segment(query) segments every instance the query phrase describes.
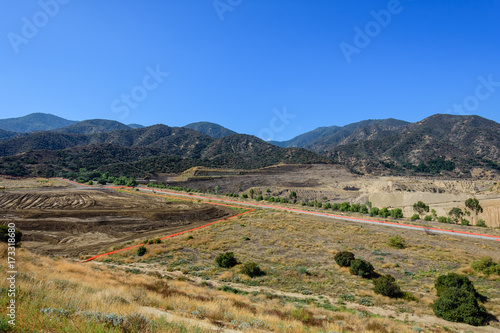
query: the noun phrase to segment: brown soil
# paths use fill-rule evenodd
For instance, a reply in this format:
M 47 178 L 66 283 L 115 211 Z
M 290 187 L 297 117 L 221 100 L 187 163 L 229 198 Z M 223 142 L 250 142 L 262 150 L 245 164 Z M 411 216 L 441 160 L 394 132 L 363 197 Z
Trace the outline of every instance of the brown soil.
M 168 202 L 163 198 L 122 193 L 111 190 L 91 190 L 65 189 L 67 190 L 9 192 L 0 194 L 0 224 L 15 223 L 17 228 L 23 232 L 23 246 L 39 253 L 72 257 L 78 257 L 84 255 L 95 255 L 100 251 L 114 245 L 120 245 L 129 240 L 140 238 L 152 238 L 166 235 L 199 226 L 230 215 L 229 209 L 188 202 Z

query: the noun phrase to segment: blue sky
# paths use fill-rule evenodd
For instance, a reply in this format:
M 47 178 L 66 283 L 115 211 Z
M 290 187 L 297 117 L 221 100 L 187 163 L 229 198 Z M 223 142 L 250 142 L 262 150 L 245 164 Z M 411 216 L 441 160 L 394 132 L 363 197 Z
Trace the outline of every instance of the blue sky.
M 312 1 L 282 0 L 101 0 L 3 0 L 0 5 L 0 118 L 18 117 L 33 112 L 44 112 L 75 120 L 102 118 L 146 125 L 161 123 L 171 126 L 179 126 L 198 121 L 212 121 L 239 132 L 260 136 L 264 139 L 285 140 L 320 126 L 343 125 L 365 119 L 396 118 L 415 122 L 436 113 L 475 114 L 500 122 L 500 19 L 500 1 L 430 0 L 353 1 L 321 0 Z

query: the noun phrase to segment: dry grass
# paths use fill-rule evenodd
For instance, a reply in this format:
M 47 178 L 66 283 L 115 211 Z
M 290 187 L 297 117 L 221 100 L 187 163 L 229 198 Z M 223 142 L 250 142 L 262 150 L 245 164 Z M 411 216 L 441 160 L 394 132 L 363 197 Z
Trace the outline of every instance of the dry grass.
M 433 316 L 429 305 L 435 300 L 433 285 L 436 277 L 451 271 L 471 272 L 463 269 L 473 261 L 485 255 L 492 255 L 491 250 L 496 247 L 498 256 L 498 245 L 474 240 L 427 234 L 420 232 L 359 225 L 284 212 L 262 211 L 258 210 L 238 219 L 220 223 L 202 231 L 192 233 L 194 238 L 188 241 L 183 237 L 173 238 L 162 244 L 151 246 L 151 257 L 135 258 L 133 251 L 124 252 L 113 258 L 99 259 L 110 264 L 125 261 L 134 267 L 147 270 L 152 269 L 162 271 L 182 271 L 188 279 L 196 280 L 205 279 L 216 284 L 229 284 L 242 290 L 268 292 L 272 290 L 297 295 L 310 300 L 303 303 L 281 297 L 282 304 L 294 306 L 311 306 L 315 309 L 324 305 L 322 300 L 329 300 L 332 305 L 340 295 L 350 293 L 358 299 L 367 298 L 371 299 L 375 307 L 387 309 L 386 315 L 411 313 Z M 341 250 L 348 250 L 370 261 L 380 274 L 392 274 L 404 290 L 413 293 L 417 301 L 394 300 L 376 295 L 371 291 L 372 285 L 371 281 L 351 276 L 347 268 L 338 268 L 333 259 L 334 255 Z M 220 252 L 232 251 L 241 262 L 256 261 L 266 272 L 267 276 L 251 279 L 239 273 L 239 265 L 227 271 L 214 266 L 214 259 Z M 491 300 L 485 306 L 493 313 L 499 307 L 500 287 L 498 281 L 471 275 L 481 293 L 486 293 Z M 387 244 L 388 237 L 398 233 L 406 240 L 407 248 L 399 250 L 390 248 Z M 362 331 L 368 328 L 358 323 L 351 328 Z M 271 309 L 259 311 L 259 313 L 274 312 L 278 318 L 284 316 Z M 298 272 L 300 267 L 307 268 L 307 274 Z M 396 330 L 401 332 L 408 328 L 404 325 Z M 358 318 L 364 325 L 369 321 Z M 327 317 L 333 316 L 331 310 Z
M 134 249 L 101 258 L 95 263 L 79 264 L 36 255 L 22 249 L 18 251 L 19 285 L 18 331 L 33 331 L 60 332 L 69 331 L 82 332 L 127 331 L 128 327 L 90 320 L 82 314 L 85 310 L 124 316 L 140 313 L 147 319 L 147 326 L 136 331 L 175 332 L 205 332 L 220 327 L 250 331 L 303 332 L 348 331 L 371 332 L 414 332 L 413 327 L 418 326 L 428 332 L 445 332 L 434 320 L 419 324 L 403 321 L 409 313 L 433 317 L 429 306 L 435 299 L 433 285 L 436 276 L 452 271 L 470 275 L 479 291 L 491 299 L 485 306 L 492 313 L 500 313 L 500 280 L 475 274 L 468 267 L 472 261 L 488 255 L 500 260 L 499 245 L 491 242 L 427 234 L 420 232 L 347 223 L 324 218 L 281 212 L 258 210 L 252 213 L 194 232 L 170 239 L 160 244 L 149 245 L 147 254 L 139 258 Z M 347 268 L 338 268 L 333 259 L 336 253 L 345 249 L 373 263 L 378 273 L 394 275 L 403 289 L 413 293 L 417 301 L 395 300 L 373 294 L 371 281 L 352 276 Z M 267 275 L 251 279 L 240 273 L 240 265 L 227 270 L 214 266 L 214 259 L 220 252 L 232 251 L 241 262 L 257 261 Z M 387 244 L 388 237 L 400 233 L 408 246 L 404 249 L 392 249 Z M 69 315 L 46 314 L 39 311 L 48 307 L 67 310 Z M 352 294 L 354 302 L 337 301 L 344 294 Z M 7 298 L 2 292 L 1 304 L 6 305 Z M 232 286 L 225 291 L 217 289 L 224 285 Z M 5 260 L 5 247 L 1 247 L 2 260 Z M 1 270 L 0 277 L 5 282 L 5 271 Z M 167 319 L 163 310 L 171 314 Z

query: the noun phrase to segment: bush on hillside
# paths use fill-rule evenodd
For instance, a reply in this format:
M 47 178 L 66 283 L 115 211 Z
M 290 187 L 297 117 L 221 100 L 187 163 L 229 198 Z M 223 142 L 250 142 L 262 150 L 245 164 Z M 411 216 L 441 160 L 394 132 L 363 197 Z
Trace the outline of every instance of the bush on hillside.
M 339 266 L 344 267 L 348 267 L 352 264 L 351 263 L 355 258 L 354 254 L 350 252 L 346 251 L 342 251 L 342 252 L 337 253 L 334 258 L 335 261 Z
M 390 275 L 386 275 L 378 278 L 374 280 L 374 293 L 378 294 L 392 298 L 397 298 L 402 296 L 403 294 L 399 286 L 396 282 L 394 277 Z
M 215 259 L 216 263 L 219 267 L 226 268 L 230 268 L 235 266 L 239 263 L 235 256 L 233 252 L 224 252 L 226 253 L 222 253 Z
M 361 259 L 355 259 L 351 261 L 350 272 L 355 275 L 360 276 L 364 278 L 367 278 L 371 276 L 374 270 L 374 267 L 368 261 Z

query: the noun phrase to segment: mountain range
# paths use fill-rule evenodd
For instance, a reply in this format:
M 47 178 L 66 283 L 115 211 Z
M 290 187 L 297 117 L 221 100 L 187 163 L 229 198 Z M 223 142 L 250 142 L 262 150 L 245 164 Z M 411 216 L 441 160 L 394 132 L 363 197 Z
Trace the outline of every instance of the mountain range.
M 75 122 L 51 115 L 38 113 L 23 117 L 0 120 L 0 173 L 15 174 L 55 175 L 84 168 L 137 176 L 158 172 L 178 172 L 197 165 L 215 167 L 252 169 L 280 163 L 336 163 L 343 164 L 354 172 L 366 174 L 430 174 L 457 177 L 491 177 L 499 174 L 500 168 L 500 124 L 478 116 L 434 115 L 415 123 L 394 119 L 366 120 L 344 126 L 321 127 L 284 142 L 266 142 L 253 136 L 237 133 L 217 124 L 206 122 L 199 122 L 180 127 L 157 125 L 145 127 L 137 124 L 126 125 L 112 120 L 97 119 Z

